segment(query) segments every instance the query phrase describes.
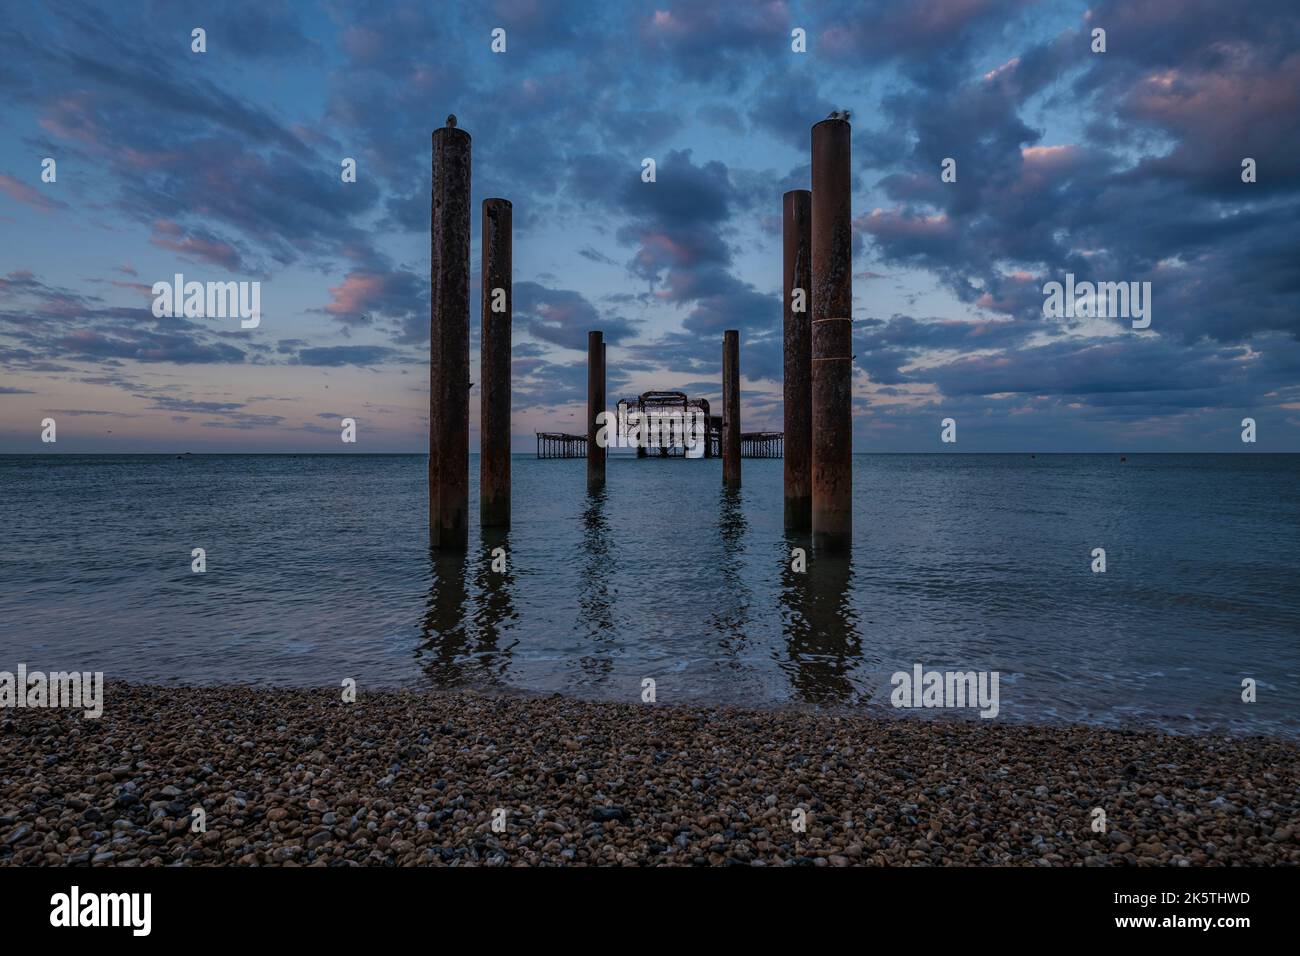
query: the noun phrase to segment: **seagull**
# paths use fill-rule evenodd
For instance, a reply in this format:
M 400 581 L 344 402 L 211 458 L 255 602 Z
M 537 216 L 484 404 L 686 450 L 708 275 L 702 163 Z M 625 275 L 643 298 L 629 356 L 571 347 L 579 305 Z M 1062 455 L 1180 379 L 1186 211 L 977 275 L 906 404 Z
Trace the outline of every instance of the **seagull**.
M 455 114 L 449 114 L 447 118 L 446 124 L 448 128 L 456 128 L 457 124 L 457 120 Z

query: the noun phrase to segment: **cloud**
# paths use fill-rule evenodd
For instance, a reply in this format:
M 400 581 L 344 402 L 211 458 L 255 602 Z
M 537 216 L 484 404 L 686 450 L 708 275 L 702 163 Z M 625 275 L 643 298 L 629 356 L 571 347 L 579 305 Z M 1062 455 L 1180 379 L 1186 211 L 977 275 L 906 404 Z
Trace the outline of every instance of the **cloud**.
M 418 344 L 429 341 L 429 284 L 427 279 L 402 268 L 392 269 L 361 269 L 350 271 L 341 284 L 329 288 L 331 301 L 323 310 L 346 327 L 372 326 L 378 317 L 394 320 L 390 327 L 394 341 L 404 344 Z
M 648 7 L 512 0 L 431 8 L 422 2 L 243 0 L 208 15 L 208 55 L 188 54 L 189 13 L 174 5 L 111 8 L 69 0 L 0 30 L 0 84 L 13 137 L 23 155 L 60 157 L 59 188 L 44 188 L 25 163 L 0 175 L 8 229 L 23 240 L 0 279 L 0 363 L 22 392 L 97 379 L 130 395 L 226 404 L 228 381 L 281 368 L 290 386 L 282 423 L 251 401 L 209 410 L 152 409 L 212 429 L 319 427 L 317 392 L 352 375 L 418 392 L 428 333 L 429 134 L 451 112 L 473 136 L 474 269 L 479 255 L 478 201 L 497 194 L 514 201 L 516 406 L 565 417 L 584 396 L 586 331 L 604 329 L 620 389 L 718 377 L 722 330 L 740 329 L 747 416 L 774 414 L 781 371 L 780 194 L 810 185 L 808 126 L 834 108 L 853 109 L 856 424 L 871 442 L 930 440 L 938 405 L 1018 434 L 1026 429 L 1104 445 L 1108 432 L 1200 442 L 1228 407 L 1293 418 L 1300 371 L 1300 124 L 1300 13 L 1283 0 L 1229 10 L 1210 0 L 1094 3 L 1088 10 L 1007 0 L 821 0 L 811 5 L 670 0 Z M 146 305 L 149 279 L 169 259 L 276 281 L 275 331 L 250 335 L 212 321 L 154 320 Z M 1123 321 L 1045 321 L 1041 287 L 1069 272 L 1078 279 L 1152 282 L 1153 329 L 1138 336 Z M 510 54 L 493 56 L 485 40 L 492 26 L 508 27 Z M 1109 29 L 1108 53 L 1087 52 L 1091 25 Z M 792 26 L 808 29 L 809 54 L 790 52 Z M 1242 157 L 1258 161 L 1258 183 L 1240 182 Z M 342 157 L 358 160 L 358 182 L 340 182 Z M 657 159 L 657 183 L 640 181 L 642 157 Z M 942 158 L 957 159 L 957 182 L 939 179 Z M 477 281 L 471 277 L 471 348 L 475 345 Z
M 153 225 L 154 233 L 150 240 L 151 244 L 177 253 L 186 258 L 215 264 L 234 272 L 244 272 L 239 252 L 230 243 L 222 241 L 201 230 L 192 230 L 187 233 L 177 222 L 160 218 Z
M 101 298 L 50 285 L 27 270 L 17 270 L 0 279 L 0 335 L 16 341 L 22 347 L 0 358 L 0 363 L 7 364 L 11 359 L 31 369 L 33 360 L 59 359 L 89 362 L 107 362 L 124 359 L 150 363 L 209 364 L 244 363 L 246 351 L 227 342 L 216 328 L 183 318 L 155 318 L 150 308 L 109 306 Z
M 39 191 L 32 186 L 19 180 L 7 173 L 0 173 L 0 190 L 15 200 L 26 204 L 42 212 L 50 213 L 56 210 L 67 209 L 67 204 L 61 201 L 53 199 Z
M 779 0 L 738 5 L 714 0 L 694 0 L 680 3 L 657 5 L 640 20 L 638 34 L 647 55 L 665 61 L 673 71 L 692 81 L 719 81 L 732 87 L 753 58 L 764 54 L 773 57 L 789 51 L 792 18 L 787 4 Z
M 982 36 L 1006 29 L 1019 10 L 1028 5 L 1028 0 L 913 0 L 904 6 L 887 0 L 840 0 L 823 5 L 819 19 L 824 23 L 811 48 L 831 60 L 856 64 L 884 60 L 894 61 L 919 82 L 936 88 L 963 69 Z
M 601 314 L 579 291 L 549 288 L 537 282 L 526 281 L 513 284 L 512 300 L 514 317 L 533 336 L 539 340 L 566 348 L 582 350 L 587 349 L 587 332 L 598 330 L 603 331 L 605 343 L 616 345 L 633 335 L 635 330 L 632 322 L 613 314 Z
M 296 357 L 297 362 L 304 365 L 336 367 L 345 365 L 368 366 L 383 364 L 399 357 L 400 353 L 388 347 L 369 345 L 349 345 L 302 348 L 298 351 Z
M 136 418 L 141 417 L 138 414 L 104 410 L 52 408 L 44 410 L 51 414 L 65 415 L 71 417 L 103 417 Z

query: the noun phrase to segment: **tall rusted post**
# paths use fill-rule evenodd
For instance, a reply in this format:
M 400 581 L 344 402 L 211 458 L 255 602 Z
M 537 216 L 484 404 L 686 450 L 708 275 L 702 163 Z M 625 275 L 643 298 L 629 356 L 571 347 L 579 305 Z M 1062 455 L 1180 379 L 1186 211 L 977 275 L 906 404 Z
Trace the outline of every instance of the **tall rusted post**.
M 588 396 L 587 419 L 587 483 L 589 491 L 599 490 L 605 483 L 605 462 L 606 450 L 598 445 L 597 437 L 600 427 L 596 417 L 605 410 L 605 351 L 602 331 L 589 331 L 588 336 Z
M 430 353 L 431 358 L 429 491 L 430 497 L 430 546 L 450 550 L 468 549 L 469 324 L 471 137 L 449 117 L 447 126 L 432 132 L 431 312 Z
M 739 488 L 741 484 L 740 398 L 739 375 L 739 334 L 737 330 L 724 330 L 722 370 L 723 386 L 723 432 L 722 437 L 723 483 L 726 488 Z
M 784 429 L 784 525 L 788 530 L 808 530 L 811 526 L 812 493 L 811 488 L 812 425 L 811 386 L 811 232 L 812 194 L 807 190 L 792 190 L 783 195 L 784 356 L 783 367 Z
M 826 551 L 846 551 L 852 540 L 852 298 L 851 127 L 846 119 L 826 119 L 812 127 L 812 205 L 811 228 L 812 262 L 811 387 L 812 439 L 811 476 L 813 545 Z
M 507 199 L 492 198 L 483 200 L 481 244 L 481 366 L 480 519 L 483 527 L 508 527 L 510 523 L 511 497 L 510 443 L 511 437 L 512 205 Z

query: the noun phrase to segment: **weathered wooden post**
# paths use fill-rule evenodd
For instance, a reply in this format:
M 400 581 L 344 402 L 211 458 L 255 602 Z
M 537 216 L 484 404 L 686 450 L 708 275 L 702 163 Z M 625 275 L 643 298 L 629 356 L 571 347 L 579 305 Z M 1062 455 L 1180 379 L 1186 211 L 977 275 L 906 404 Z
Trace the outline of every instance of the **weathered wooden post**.
M 511 514 L 511 346 L 512 324 L 512 204 L 501 197 L 483 200 L 482 212 L 481 303 L 481 371 L 480 517 L 483 527 L 509 527 Z
M 811 526 L 812 491 L 811 485 L 812 428 L 811 369 L 811 233 L 812 193 L 807 190 L 792 190 L 783 195 L 784 357 L 783 370 L 784 426 L 784 524 L 788 530 L 808 530 Z
M 431 314 L 430 337 L 430 454 L 429 459 L 430 545 L 435 548 L 464 550 L 468 547 L 469 325 L 471 137 L 449 117 L 447 126 L 432 133 Z
M 739 330 L 724 330 L 722 363 L 723 395 L 723 432 L 722 437 L 723 483 L 725 487 L 735 489 L 741 486 L 740 394 L 739 377 Z
M 588 336 L 588 394 L 587 417 L 587 483 L 589 491 L 599 490 L 605 483 L 605 449 L 599 446 L 597 436 L 601 426 L 597 422 L 598 415 L 605 410 L 605 350 L 602 331 L 589 331 Z
M 852 530 L 852 299 L 851 127 L 847 120 L 835 118 L 821 121 L 812 127 L 812 190 L 811 243 L 812 247 L 811 402 L 812 421 L 811 516 L 814 546 L 829 551 L 844 551 L 850 546 Z

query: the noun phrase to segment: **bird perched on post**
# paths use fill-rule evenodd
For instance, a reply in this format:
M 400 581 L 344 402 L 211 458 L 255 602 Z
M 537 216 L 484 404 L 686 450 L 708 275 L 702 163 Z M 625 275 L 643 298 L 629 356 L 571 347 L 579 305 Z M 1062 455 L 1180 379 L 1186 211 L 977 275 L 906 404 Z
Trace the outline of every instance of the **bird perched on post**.
M 850 121 L 850 111 L 846 110 L 834 110 L 829 114 L 828 119 Z
M 447 118 L 446 124 L 448 128 L 456 128 L 457 124 L 457 120 L 455 114 L 449 114 Z

